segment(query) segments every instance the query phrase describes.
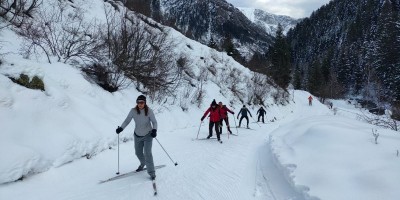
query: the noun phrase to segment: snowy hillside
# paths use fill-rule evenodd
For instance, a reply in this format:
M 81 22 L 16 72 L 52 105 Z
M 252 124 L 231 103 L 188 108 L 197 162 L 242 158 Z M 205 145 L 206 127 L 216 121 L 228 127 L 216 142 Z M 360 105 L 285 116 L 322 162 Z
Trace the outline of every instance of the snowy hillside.
M 262 28 L 269 34 L 275 36 L 277 30 L 278 24 L 281 24 L 283 28 L 283 33 L 285 34 L 292 28 L 296 26 L 296 24 L 301 20 L 297 20 L 288 16 L 279 15 L 275 15 L 259 9 L 249 8 L 245 8 L 242 7 L 238 8 L 248 19 L 257 25 Z

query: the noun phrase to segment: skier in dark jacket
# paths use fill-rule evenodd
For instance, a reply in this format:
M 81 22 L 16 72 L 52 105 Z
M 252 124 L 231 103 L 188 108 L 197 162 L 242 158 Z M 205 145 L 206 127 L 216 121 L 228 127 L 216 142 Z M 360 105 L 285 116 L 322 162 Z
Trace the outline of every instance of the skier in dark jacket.
M 146 104 L 146 98 L 144 95 L 140 95 L 136 101 L 137 105 L 131 109 L 128 115 L 124 121 L 121 126 L 116 129 L 116 133 L 118 134 L 123 131 L 133 118 L 135 122 L 134 138 L 135 150 L 136 155 L 140 162 L 140 164 L 136 171 L 142 171 L 144 168 L 144 166 L 147 166 L 147 171 L 153 181 L 156 177 L 152 153 L 152 144 L 153 138 L 157 137 L 157 121 L 153 112 Z
M 207 139 L 211 138 L 213 133 L 212 132 L 213 127 L 215 124 L 215 129 L 217 136 L 218 141 L 220 141 L 220 133 L 219 126 L 221 118 L 220 111 L 220 110 L 215 100 L 213 100 L 210 107 L 207 110 L 204 114 L 201 119 L 202 122 L 206 116 L 210 113 L 209 133 Z
M 262 118 L 262 122 L 264 123 L 264 116 L 266 113 L 266 112 L 262 106 L 257 112 L 256 114 L 258 114 L 258 121 L 256 122 L 260 122 L 260 118 Z
M 248 112 L 252 118 L 252 116 L 250 112 L 246 107 L 244 104 L 243 107 L 238 114 L 237 117 L 239 120 L 239 116 L 241 113 L 241 117 L 239 123 L 239 128 L 241 125 L 241 120 L 242 122 L 243 118 L 246 118 L 247 122 L 247 128 L 249 128 L 249 119 L 247 115 Z
M 219 107 L 221 116 L 220 125 L 220 134 L 222 134 L 222 131 L 223 121 L 225 121 L 227 128 L 228 131 L 231 135 L 232 133 L 232 131 L 230 129 L 228 116 L 228 112 L 231 112 L 229 113 L 234 114 L 234 112 L 227 108 L 226 105 L 223 105 L 222 102 L 220 102 L 218 103 Z

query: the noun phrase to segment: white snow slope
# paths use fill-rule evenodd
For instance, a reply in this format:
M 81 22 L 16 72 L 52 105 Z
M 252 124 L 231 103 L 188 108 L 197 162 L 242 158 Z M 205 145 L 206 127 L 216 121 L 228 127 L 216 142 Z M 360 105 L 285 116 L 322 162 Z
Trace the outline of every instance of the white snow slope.
M 157 172 L 158 199 L 184 200 L 189 199 L 253 199 L 274 200 L 331 199 L 390 200 L 398 199 L 400 181 L 400 158 L 396 156 L 400 137 L 398 133 L 358 121 L 353 113 L 361 111 L 340 101 L 334 101 L 334 106 L 344 109 L 336 114 L 315 100 L 313 107 L 307 105 L 308 92 L 295 91 L 293 102 L 286 106 L 272 105 L 272 99 L 268 99 L 266 124 L 253 124 L 257 107 L 249 106 L 252 114 L 250 129 L 232 129 L 238 136 L 227 136 L 225 126 L 222 137 L 223 145 L 213 140 L 196 140 L 198 132 L 201 139 L 208 135 L 208 122 L 200 123 L 200 118 L 213 98 L 228 104 L 235 112 L 235 116 L 230 115 L 231 127 L 238 123 L 236 115 L 242 105 L 228 93 L 211 80 L 204 85 L 207 100 L 198 108 L 185 101 L 188 111 L 182 111 L 181 105 L 148 103 L 155 110 L 159 125 L 157 138 L 178 166 L 174 165 L 157 142 L 153 141 L 153 156 L 156 165 L 167 164 Z M 94 199 L 154 199 L 149 175 L 144 172 L 122 179 L 101 184 L 97 183 L 116 175 L 118 157 L 116 127 L 122 123 L 139 93 L 132 87 L 112 94 L 87 81 L 78 69 L 66 64 L 58 63 L 50 64 L 43 62 L 24 59 L 18 53 L 19 40 L 13 32 L 6 30 L 0 35 L 5 40 L 2 52 L 9 52 L 2 57 L 3 63 L 0 68 L 0 177 L 0 199 L 39 199 L 81 200 Z M 120 172 L 124 173 L 136 169 L 139 163 L 135 155 L 132 139 L 134 125 L 133 121 L 120 135 Z M 192 61 L 196 57 L 212 58 L 214 54 L 223 57 L 224 64 L 238 68 L 247 76 L 251 73 L 225 55 L 211 52 L 208 48 L 190 40 L 184 40 L 179 48 L 187 52 Z M 18 77 L 20 73 L 41 76 L 46 86 L 46 91 L 31 90 L 13 83 L 7 76 Z M 371 132 L 372 128 L 377 129 L 380 135 L 376 145 Z M 203 59 L 192 65 L 202 67 Z M 216 63 L 217 69 L 224 68 L 223 64 Z M 177 32 L 170 37 L 182 38 Z M 92 1 L 91 6 L 101 1 Z M 192 48 L 186 49 L 188 43 Z M 14 181 L 23 176 L 22 180 Z

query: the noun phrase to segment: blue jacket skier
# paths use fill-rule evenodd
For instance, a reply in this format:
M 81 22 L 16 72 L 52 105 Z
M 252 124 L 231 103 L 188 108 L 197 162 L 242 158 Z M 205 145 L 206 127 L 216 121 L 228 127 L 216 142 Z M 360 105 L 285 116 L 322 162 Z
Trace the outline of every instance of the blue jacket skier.
M 249 128 L 249 119 L 247 115 L 248 112 L 252 118 L 252 116 L 250 112 L 246 107 L 244 104 L 243 106 L 239 112 L 237 116 L 238 120 L 239 118 L 240 113 L 241 115 L 241 117 L 239 123 L 239 128 L 241 125 L 241 123 L 244 117 L 247 121 L 247 128 Z
M 257 112 L 256 114 L 258 114 L 258 118 L 257 122 L 260 122 L 260 118 L 262 118 L 262 122 L 264 123 L 264 116 L 266 113 L 266 112 L 262 106 Z

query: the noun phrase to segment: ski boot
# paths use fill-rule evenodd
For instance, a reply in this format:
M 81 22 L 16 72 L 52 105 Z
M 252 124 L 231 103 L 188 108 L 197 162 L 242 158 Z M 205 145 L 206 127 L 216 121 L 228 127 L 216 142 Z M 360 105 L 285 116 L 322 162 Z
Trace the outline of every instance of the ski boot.
M 143 170 L 145 165 L 139 165 L 139 167 L 134 171 L 139 172 Z

